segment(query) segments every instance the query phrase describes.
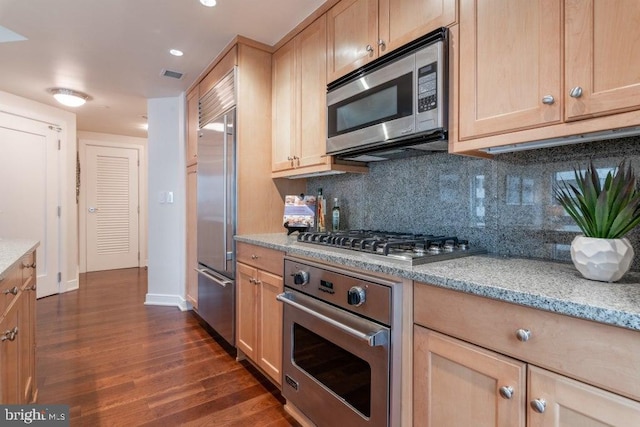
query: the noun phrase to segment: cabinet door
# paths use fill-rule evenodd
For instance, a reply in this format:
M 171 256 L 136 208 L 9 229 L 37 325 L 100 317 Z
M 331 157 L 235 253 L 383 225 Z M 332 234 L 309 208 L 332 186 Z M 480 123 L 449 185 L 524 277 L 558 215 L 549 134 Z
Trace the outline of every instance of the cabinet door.
M 259 364 L 261 368 L 275 380 L 281 385 L 282 349 L 283 311 L 282 303 L 276 301 L 276 296 L 283 292 L 283 278 L 263 271 L 258 271 L 258 280 L 260 289 L 259 330 L 260 354 Z
M 20 325 L 22 329 L 22 335 L 20 343 L 20 357 L 24 364 L 24 367 L 21 371 L 21 382 L 23 394 L 23 403 L 31 403 L 37 395 L 36 372 L 36 295 L 37 287 L 35 251 L 23 257 L 22 272 L 22 309 Z
M 418 326 L 414 326 L 414 425 L 430 427 L 453 426 L 496 427 L 525 427 L 525 380 L 526 364 Z
M 297 109 L 299 113 L 297 147 L 298 158 L 296 166 L 302 167 L 327 163 L 329 159 L 326 155 L 326 136 L 327 132 L 326 115 L 326 79 L 327 59 L 326 44 L 327 40 L 326 21 L 327 16 L 323 15 L 299 34 L 296 38 L 299 62 L 297 67 L 298 85 Z
M 21 320 L 22 308 L 20 299 L 22 294 L 18 294 L 17 298 L 10 307 L 0 325 L 0 404 L 19 404 L 23 403 L 21 386 L 22 378 L 22 367 L 23 363 L 20 356 L 21 344 Z M 17 334 L 12 333 L 17 331 Z
M 330 82 L 362 66 L 378 57 L 378 0 L 342 0 L 327 12 L 327 81 Z
M 640 425 L 640 403 L 602 390 L 530 365 L 528 377 L 528 395 L 531 402 L 528 406 L 528 413 L 529 427 L 628 427 Z
M 561 121 L 561 2 L 554 0 L 537 0 L 525 1 L 497 0 L 488 2 L 479 0 L 460 0 L 459 73 L 459 139 L 470 138 L 551 124 Z
M 272 64 L 273 93 L 272 98 L 272 121 L 273 125 L 272 134 L 272 171 L 274 172 L 293 168 L 294 145 L 297 138 L 296 131 L 296 71 L 295 48 L 295 38 L 273 53 Z
M 444 27 L 454 24 L 456 17 L 456 0 L 379 0 L 379 39 L 385 43 L 385 47 L 381 50 L 380 55 L 387 53 L 412 41 L 440 27 Z
M 247 355 L 250 358 L 255 361 L 257 356 L 257 297 L 258 293 L 257 280 L 257 270 L 241 263 L 237 263 L 236 287 L 237 315 L 237 335 L 236 340 L 237 348 Z
M 187 166 L 197 163 L 197 146 L 198 140 L 199 118 L 199 104 L 198 89 L 197 87 L 188 94 L 187 101 L 187 145 L 186 162 Z
M 565 62 L 566 85 L 565 90 L 566 114 L 567 120 L 583 118 L 640 109 L 640 52 L 638 48 L 640 37 L 640 2 L 633 0 L 625 0 L 614 2 L 591 0 L 566 0 L 565 5 L 565 35 L 566 45 Z M 570 91 L 580 87 L 582 94 L 571 96 Z
M 195 270 L 198 267 L 197 262 L 197 165 L 193 165 L 187 169 L 187 226 L 186 259 L 187 270 L 186 275 L 187 284 L 186 285 L 186 296 L 188 301 L 196 310 L 198 306 L 198 276 Z
M 20 311 L 18 314 L 19 341 L 18 339 L 19 348 L 20 378 L 19 380 L 21 397 L 21 403 L 28 403 L 32 401 L 34 382 L 34 371 L 35 363 L 33 351 L 35 342 L 34 334 L 35 332 L 34 323 L 31 319 L 35 302 L 35 295 L 33 291 L 29 290 L 23 290 L 20 299 Z

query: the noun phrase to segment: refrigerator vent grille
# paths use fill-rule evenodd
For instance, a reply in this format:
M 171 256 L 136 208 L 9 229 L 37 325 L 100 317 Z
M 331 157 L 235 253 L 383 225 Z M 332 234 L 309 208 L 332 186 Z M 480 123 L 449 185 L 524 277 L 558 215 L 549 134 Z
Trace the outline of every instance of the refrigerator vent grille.
M 235 68 L 226 75 L 210 90 L 199 99 L 199 127 L 202 129 L 214 119 L 236 105 L 235 86 Z

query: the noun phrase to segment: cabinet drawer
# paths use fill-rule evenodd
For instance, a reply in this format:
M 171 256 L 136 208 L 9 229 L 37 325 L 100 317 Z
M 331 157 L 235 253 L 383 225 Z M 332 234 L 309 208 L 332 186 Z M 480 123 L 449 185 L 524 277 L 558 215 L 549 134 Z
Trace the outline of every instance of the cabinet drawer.
M 276 250 L 239 242 L 236 244 L 237 260 L 238 261 L 272 273 L 281 276 L 283 272 L 283 261 L 284 253 Z
M 10 270 L 0 282 L 0 318 L 4 317 L 6 311 L 16 297 L 21 287 L 21 275 L 19 267 L 15 267 Z
M 635 399 L 640 401 L 640 332 L 558 314 L 424 284 L 416 283 L 414 290 L 414 317 L 415 323 L 484 347 Z M 517 331 L 521 329 L 530 331 L 530 339 L 523 341 L 518 340 Z

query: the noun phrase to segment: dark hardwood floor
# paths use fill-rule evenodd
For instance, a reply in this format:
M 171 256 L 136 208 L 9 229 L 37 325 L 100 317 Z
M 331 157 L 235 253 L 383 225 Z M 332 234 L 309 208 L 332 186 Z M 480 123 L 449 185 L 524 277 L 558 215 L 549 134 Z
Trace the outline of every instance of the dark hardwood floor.
M 71 426 L 158 426 L 171 427 L 180 425 L 201 426 L 299 426 L 282 408 L 282 399 L 277 389 L 248 363 L 234 361 L 235 353 L 222 346 L 203 329 L 192 312 L 182 312 L 174 307 L 143 306 L 147 285 L 146 270 L 137 268 L 83 274 L 80 278 L 80 290 L 37 300 L 37 374 L 39 390 L 38 404 L 66 404 L 70 406 Z

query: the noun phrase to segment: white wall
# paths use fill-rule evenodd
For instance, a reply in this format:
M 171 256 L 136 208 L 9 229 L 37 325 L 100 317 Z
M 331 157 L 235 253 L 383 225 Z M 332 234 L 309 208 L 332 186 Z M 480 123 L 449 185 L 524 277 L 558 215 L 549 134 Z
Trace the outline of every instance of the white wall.
M 73 113 L 0 91 L 0 110 L 13 114 L 59 126 L 63 130 L 60 132 L 61 146 L 60 178 L 61 186 L 60 192 L 61 216 L 60 269 L 62 276 L 60 291 L 64 292 L 78 288 L 78 246 L 77 209 L 75 193 L 76 171 L 76 115 Z
M 148 100 L 148 236 L 148 290 L 145 305 L 175 305 L 186 311 L 187 305 L 185 298 L 186 207 L 185 194 L 185 98 L 184 94 L 173 98 L 156 98 Z M 173 203 L 160 203 L 160 195 L 173 192 Z
M 139 219 L 139 238 L 140 266 L 147 266 L 148 261 L 147 256 L 147 243 L 148 239 L 147 216 L 148 191 L 147 168 L 148 163 L 147 154 L 147 139 L 135 137 L 83 131 L 77 131 L 78 145 L 81 163 L 85 161 L 86 145 L 112 147 L 134 148 L 138 150 L 140 162 L 139 189 L 140 214 Z M 79 206 L 80 206 L 78 218 L 79 222 L 79 269 L 80 273 L 86 272 L 86 234 L 82 231 L 86 229 L 86 195 L 84 189 L 80 194 Z M 85 180 L 84 169 L 81 168 L 82 179 Z

